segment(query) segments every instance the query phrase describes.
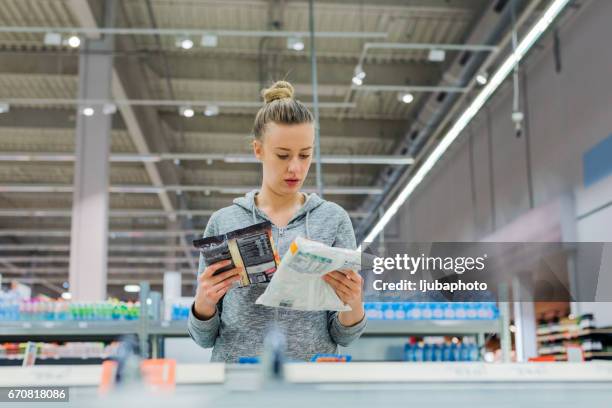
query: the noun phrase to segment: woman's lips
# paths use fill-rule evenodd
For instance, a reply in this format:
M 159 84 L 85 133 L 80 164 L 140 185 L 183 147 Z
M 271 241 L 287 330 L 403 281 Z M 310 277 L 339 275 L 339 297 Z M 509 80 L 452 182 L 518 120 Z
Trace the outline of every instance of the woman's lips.
M 300 180 L 298 179 L 284 179 L 285 182 L 288 186 L 293 187 L 299 184 Z

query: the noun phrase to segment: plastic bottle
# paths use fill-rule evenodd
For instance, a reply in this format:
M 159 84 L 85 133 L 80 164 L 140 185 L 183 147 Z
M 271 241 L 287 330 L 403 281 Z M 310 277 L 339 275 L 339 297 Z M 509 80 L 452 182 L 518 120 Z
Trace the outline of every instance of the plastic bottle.
M 407 317 L 406 316 L 403 303 L 393 303 L 393 307 L 394 319 L 397 320 L 403 320 Z
M 427 302 L 428 303 L 422 303 L 420 304 L 424 307 L 423 308 L 421 312 L 421 319 L 426 320 L 431 320 L 433 316 L 432 304 Z
M 444 317 L 444 313 L 442 304 L 438 302 L 430 304 L 432 312 L 432 319 L 435 320 L 442 320 Z
M 424 345 L 421 343 L 417 343 L 414 348 L 414 361 L 419 362 L 423 362 L 425 357 L 424 349 Z

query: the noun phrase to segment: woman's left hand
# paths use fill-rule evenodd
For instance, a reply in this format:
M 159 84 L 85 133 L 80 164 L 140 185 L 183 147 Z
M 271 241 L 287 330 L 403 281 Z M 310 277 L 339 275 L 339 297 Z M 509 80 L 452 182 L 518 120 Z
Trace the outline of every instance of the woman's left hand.
M 331 286 L 342 301 L 353 309 L 360 308 L 362 307 L 362 291 L 363 279 L 358 273 L 352 270 L 346 270 L 344 271 L 333 271 L 323 276 L 323 280 Z

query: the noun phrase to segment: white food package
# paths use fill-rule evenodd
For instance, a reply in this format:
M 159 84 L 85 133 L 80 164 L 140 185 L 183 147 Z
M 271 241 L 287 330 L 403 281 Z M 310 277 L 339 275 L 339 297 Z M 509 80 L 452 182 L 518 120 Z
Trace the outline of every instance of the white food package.
M 333 247 L 298 236 L 291 244 L 289 249 L 283 257 L 271 281 L 262 295 L 256 300 L 256 304 L 261 304 L 266 306 L 287 308 L 305 311 L 351 311 L 350 306 L 344 304 L 336 294 L 333 288 L 321 278 L 324 274 L 337 270 L 351 270 L 360 271 L 361 255 L 359 251 Z

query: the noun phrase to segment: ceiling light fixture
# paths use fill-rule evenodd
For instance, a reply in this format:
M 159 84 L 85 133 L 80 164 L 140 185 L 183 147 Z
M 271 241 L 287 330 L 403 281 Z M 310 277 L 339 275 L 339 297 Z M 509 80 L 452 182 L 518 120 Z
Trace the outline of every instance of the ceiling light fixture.
M 193 109 L 193 108 L 185 106 L 186 107 L 181 107 L 179 110 L 180 115 L 184 117 L 189 118 L 193 117 L 195 113 Z
M 400 208 L 407 200 L 449 147 L 507 77 L 527 53 L 538 39 L 547 29 L 571 0 L 554 0 L 544 12 L 519 43 L 515 51 L 506 58 L 494 75 L 490 78 L 488 83 L 472 101 L 459 117 L 455 123 L 446 133 L 431 153 L 424 161 L 420 168 L 415 172 L 397 196 L 387 208 L 383 214 L 362 241 L 368 243 L 373 241 L 383 230 Z M 357 248 L 361 251 L 363 243 Z
M 124 291 L 130 293 L 136 293 L 140 292 L 140 286 L 138 285 L 133 284 L 129 284 L 124 286 Z
M 10 106 L 9 104 L 4 102 L 0 102 L 0 114 L 9 112 L 10 108 Z
M 406 104 L 410 104 L 414 99 L 414 95 L 408 92 L 404 92 L 406 93 L 399 93 L 398 96 L 398 100 Z
M 352 83 L 357 86 L 359 86 L 363 84 L 363 80 L 365 79 L 366 75 L 366 74 L 361 65 L 357 65 L 354 70 L 354 75 L 352 79 Z
M 487 72 L 482 72 L 478 74 L 476 78 L 477 83 L 482 86 L 486 85 L 488 81 L 488 76 Z
M 182 36 L 176 39 L 176 46 L 181 48 L 185 50 L 189 50 L 190 49 L 194 46 L 194 42 L 187 36 Z
M 116 113 L 117 109 L 117 107 L 115 104 L 111 103 L 105 103 L 103 106 L 103 113 L 107 115 L 113 114 Z
M 201 46 L 206 47 L 216 47 L 218 44 L 218 36 L 215 34 L 210 33 L 212 34 L 204 34 L 201 39 Z
M 49 32 L 45 34 L 44 39 L 44 43 L 45 45 L 56 46 L 61 46 L 62 42 L 62 38 L 61 34 L 53 32 Z
M 78 48 L 81 44 L 81 40 L 78 35 L 73 35 L 67 40 L 67 44 L 71 47 L 74 48 Z
M 82 114 L 89 117 L 90 117 L 94 115 L 95 111 L 93 107 L 85 107 L 84 109 L 83 107 Z
M 431 49 L 429 52 L 428 56 L 428 60 L 434 62 L 443 62 L 445 59 L 446 53 L 444 50 L 438 49 Z
M 293 50 L 297 51 L 301 51 L 305 49 L 304 41 L 299 37 L 288 37 L 287 40 L 287 48 Z
M 204 111 L 204 115 L 208 117 L 217 116 L 219 113 L 219 107 L 216 105 L 210 105 L 206 107 Z

